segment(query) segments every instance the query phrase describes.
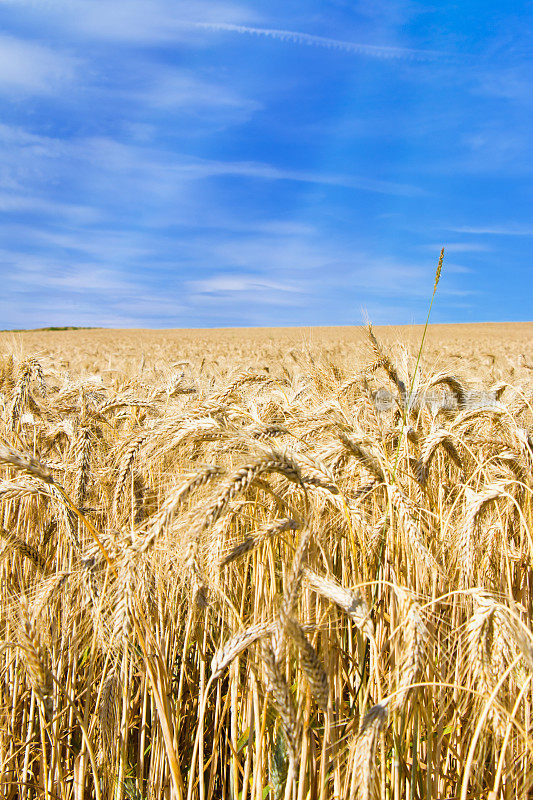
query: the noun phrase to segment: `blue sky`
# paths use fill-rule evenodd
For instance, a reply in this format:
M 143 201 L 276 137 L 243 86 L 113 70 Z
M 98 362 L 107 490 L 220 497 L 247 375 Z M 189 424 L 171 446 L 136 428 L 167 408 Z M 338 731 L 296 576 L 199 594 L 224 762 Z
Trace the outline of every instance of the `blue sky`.
M 410 323 L 424 320 L 441 245 L 448 249 L 432 319 L 440 322 L 531 319 L 533 217 L 531 197 L 533 91 L 531 81 L 532 5 L 524 2 L 412 2 L 408 0 L 265 0 L 261 2 L 194 0 L 0 0 L 0 226 L 1 328 L 79 325 L 126 327 L 182 327 L 359 324 L 365 313 L 376 323 Z

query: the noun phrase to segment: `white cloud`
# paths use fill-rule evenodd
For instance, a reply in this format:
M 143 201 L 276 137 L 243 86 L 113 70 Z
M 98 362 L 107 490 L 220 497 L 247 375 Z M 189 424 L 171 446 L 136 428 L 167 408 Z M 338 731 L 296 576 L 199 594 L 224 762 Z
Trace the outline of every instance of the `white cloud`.
M 76 58 L 63 54 L 43 45 L 0 33 L 0 90 L 40 94 L 49 94 L 55 91 L 61 86 L 71 83 L 74 79 L 81 62 Z
M 0 271 L 8 270 L 3 277 L 4 283 L 15 289 L 20 288 L 35 290 L 55 290 L 61 295 L 89 291 L 93 293 L 117 291 L 126 292 L 135 290 L 134 281 L 129 280 L 127 275 L 116 268 L 103 266 L 90 262 L 77 261 L 75 266 L 62 262 L 61 258 L 44 257 L 13 251 L 0 251 Z
M 329 275 L 332 276 L 332 270 L 341 265 L 345 267 L 354 263 L 354 254 L 311 237 L 259 236 L 248 238 L 225 236 L 204 245 L 207 258 L 218 264 L 228 267 L 250 270 L 261 270 L 265 276 L 305 273 L 309 275 L 318 270 L 329 270 Z
M 0 299 L 0 311 L 6 327 L 36 327 L 52 325 L 79 325 L 129 327 L 144 325 L 156 326 L 170 319 L 170 324 L 177 324 L 177 314 L 183 311 L 183 291 L 152 281 L 146 273 L 139 275 L 127 268 L 77 260 L 73 267 L 69 260 L 12 251 L 0 251 L 0 272 L 4 288 L 4 298 Z
M 81 223 L 93 223 L 101 219 L 101 213 L 95 208 L 74 203 L 71 204 L 52 200 L 36 195 L 11 193 L 5 192 L 0 194 L 0 211 L 6 214 L 12 212 L 16 213 L 23 212 L 35 213 L 47 217 L 51 217 L 55 219 L 67 219 Z
M 194 131 L 200 126 L 204 136 L 206 130 L 221 129 L 244 123 L 263 107 L 260 102 L 242 93 L 236 88 L 215 77 L 196 74 L 187 69 L 178 69 L 160 65 L 149 60 L 143 61 L 136 59 L 135 72 L 126 86 L 122 84 L 97 86 L 98 95 L 114 104 L 123 103 L 131 116 L 141 113 L 145 119 L 157 118 L 158 113 L 180 113 L 180 125 L 194 137 Z M 128 128 L 138 142 L 149 141 L 157 135 L 158 125 L 132 122 Z
M 36 328 L 50 326 L 66 326 L 70 325 L 96 327 L 123 328 L 156 327 L 179 327 L 184 310 L 178 301 L 148 295 L 137 298 L 110 298 L 109 304 L 95 304 L 93 296 L 76 295 L 73 299 L 62 298 L 61 303 L 49 303 L 45 307 L 40 299 L 28 294 L 19 293 L 16 297 L 16 303 L 0 299 L 0 314 L 7 328 Z
M 193 3 L 188 0 L 104 0 L 0 0 L 4 5 L 31 7 L 33 13 L 54 16 L 56 24 L 84 36 L 109 41 L 148 45 L 159 42 L 179 41 L 186 45 L 192 43 L 203 45 L 206 34 L 227 33 L 272 39 L 289 44 L 318 47 L 385 60 L 405 59 L 423 61 L 441 58 L 444 54 L 437 51 L 396 46 L 372 44 L 322 36 L 295 30 L 267 27 L 260 24 L 261 18 L 249 4 L 225 2 L 221 0 L 197 0 Z
M 424 193 L 416 187 L 391 181 L 369 179 L 359 176 L 313 172 L 304 170 L 281 168 L 266 163 L 247 161 L 226 161 L 195 158 L 178 159 L 167 166 L 183 179 L 198 179 L 225 176 L 290 181 L 335 186 L 379 193 L 412 196 Z
M 305 324 L 348 324 L 359 318 L 359 308 L 366 305 L 375 321 L 382 318 L 373 311 L 386 306 L 395 310 L 389 321 L 407 321 L 420 315 L 426 307 L 433 281 L 433 269 L 417 262 L 399 261 L 392 257 L 374 258 L 343 245 L 339 246 L 319 234 L 288 236 L 237 236 L 233 239 L 223 232 L 212 238 L 201 236 L 187 241 L 173 261 L 158 236 L 146 242 L 146 234 L 97 230 L 74 234 L 41 234 L 44 243 L 32 253 L 12 250 L 0 251 L 0 267 L 5 295 L 13 300 L 4 310 L 5 327 L 75 324 L 129 326 L 167 326 L 247 324 Z M 467 294 L 450 269 L 446 284 L 438 288 L 442 307 Z M 153 272 L 146 266 L 152 262 L 157 265 Z M 206 275 L 205 264 L 212 265 Z
M 181 41 L 186 44 L 190 40 L 194 27 L 190 23 L 199 20 L 214 22 L 235 22 L 244 23 L 256 20 L 256 15 L 244 5 L 216 0 L 196 0 L 192 3 L 187 0 L 95 0 L 0 0 L 4 5 L 30 7 L 35 15 L 42 15 L 48 24 L 52 16 L 55 25 L 86 37 L 101 40 L 146 45 L 162 42 Z
M 486 252 L 490 249 L 487 244 L 476 242 L 444 242 L 444 244 L 438 243 L 423 246 L 423 249 L 432 251 L 433 253 L 438 254 L 443 245 L 445 249 L 445 254 L 453 253 Z
M 48 271 L 39 270 L 19 271 L 12 276 L 13 282 L 30 284 L 32 288 L 55 289 L 62 294 L 90 292 L 96 294 L 103 292 L 126 292 L 131 291 L 133 287 L 118 273 L 114 270 L 95 267 L 94 264 L 77 263 L 75 267 L 56 269 L 52 268 Z
M 196 281 L 190 281 L 186 284 L 194 292 L 202 294 L 231 293 L 240 293 L 266 289 L 278 292 L 300 293 L 305 291 L 302 284 L 294 282 L 278 282 L 248 275 L 226 274 Z
M 116 230 L 110 231 L 93 229 L 73 232 L 39 231 L 35 238 L 43 247 L 70 251 L 95 261 L 124 263 L 139 262 L 150 259 L 153 254 L 148 237 L 136 234 L 131 231 L 122 231 Z
M 156 68 L 147 66 L 145 72 L 148 78 L 145 89 L 141 91 L 135 96 L 135 100 L 156 108 L 185 108 L 196 109 L 204 107 L 211 109 L 216 108 L 256 110 L 262 106 L 255 101 L 244 98 L 228 85 L 221 82 L 207 81 L 186 70 L 176 70 L 165 68 Z
M 317 233 L 304 236 L 274 236 L 232 237 L 227 235 L 198 243 L 196 250 L 189 255 L 193 264 L 210 264 L 218 271 L 206 278 L 188 283 L 189 288 L 199 294 L 239 294 L 256 289 L 256 302 L 263 302 L 263 289 L 278 294 L 304 294 L 318 304 L 322 298 L 338 297 L 342 307 L 350 297 L 381 298 L 396 298 L 398 302 L 417 305 L 431 296 L 436 264 L 415 259 L 402 261 L 392 256 L 377 256 L 359 251 L 347 245 L 337 245 L 325 236 Z M 471 271 L 461 264 L 450 264 L 444 280 L 439 288 L 439 296 L 443 297 L 468 294 L 461 277 Z
M 55 170 L 50 161 L 54 161 L 58 169 L 81 178 L 82 173 L 89 184 L 107 192 L 111 197 L 117 194 L 132 198 L 139 197 L 139 192 L 161 198 L 176 197 L 187 182 L 222 177 L 237 177 L 273 181 L 291 181 L 319 185 L 340 187 L 383 194 L 413 197 L 425 193 L 411 185 L 347 174 L 331 174 L 304 170 L 281 168 L 271 164 L 251 161 L 227 161 L 187 156 L 150 145 L 134 144 L 109 137 L 94 137 L 65 140 L 31 134 L 20 128 L 0 124 L 0 140 L 6 145 L 0 155 L 0 165 L 12 181 L 16 183 L 18 172 L 23 171 L 26 184 L 32 173 L 42 183 L 47 169 Z
M 447 229 L 459 233 L 482 235 L 517 236 L 533 236 L 533 225 L 514 223 L 507 223 L 509 224 L 493 225 L 465 226 L 451 227 Z
M 533 100 L 533 90 L 530 78 L 530 63 L 525 64 L 500 66 L 496 69 L 480 70 L 474 74 L 474 81 L 471 92 L 481 94 L 496 98 L 515 102 L 521 105 L 530 105 Z

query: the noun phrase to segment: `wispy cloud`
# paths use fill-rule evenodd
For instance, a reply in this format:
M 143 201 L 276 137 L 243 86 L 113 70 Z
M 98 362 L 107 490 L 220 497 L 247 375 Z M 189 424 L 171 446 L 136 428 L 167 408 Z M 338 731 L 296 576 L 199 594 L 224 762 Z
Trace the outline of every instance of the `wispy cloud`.
M 43 182 L 53 169 L 57 175 L 65 171 L 79 179 L 83 173 L 88 182 L 102 191 L 107 187 L 109 199 L 118 196 L 136 200 L 138 191 L 145 191 L 145 197 L 162 201 L 179 194 L 181 188 L 189 182 L 218 178 L 257 179 L 263 181 L 280 181 L 346 188 L 381 194 L 414 197 L 425 193 L 416 186 L 350 174 L 334 174 L 326 172 L 281 167 L 262 162 L 225 160 L 194 157 L 148 143 L 144 145 L 107 137 L 94 137 L 65 140 L 32 134 L 19 127 L 0 125 L 0 140 L 5 145 L 0 161 L 13 186 L 17 187 L 22 168 L 26 173 L 34 171 L 36 181 Z M 71 171 L 75 164 L 78 172 Z
M 485 253 L 490 249 L 489 245 L 482 242 L 445 242 L 444 247 L 446 253 Z M 438 248 L 443 246 L 441 245 L 434 244 L 428 245 L 434 253 L 438 253 Z
M 18 215 L 22 212 L 37 213 L 43 218 L 56 219 L 65 218 L 78 223 L 94 223 L 101 219 L 101 214 L 99 210 L 93 207 L 72 203 L 54 201 L 44 196 L 3 192 L 5 193 L 0 193 L 0 211 L 6 214 L 13 213 Z
M 106 0 L 0 0 L 1 5 L 14 8 L 30 8 L 33 14 L 42 18 L 48 27 L 52 19 L 56 27 L 76 33 L 80 37 L 142 46 L 174 41 L 180 41 L 187 44 L 196 21 L 249 23 L 256 20 L 257 16 L 247 5 L 219 0 L 195 0 L 194 4 L 186 0 L 114 0 L 110 3 Z
M 512 236 L 533 236 L 533 225 L 514 223 L 499 225 L 461 226 L 447 228 L 458 233 L 481 235 Z
M 527 274 L 532 227 L 523 210 L 527 175 L 531 171 L 525 38 L 485 30 L 478 39 L 457 9 L 402 0 L 347 0 L 255 3 L 233 0 L 0 0 L 0 96 L 3 102 L 0 129 L 0 273 L 4 295 L 4 324 L 19 327 L 58 323 L 165 325 L 310 324 L 359 321 L 362 304 L 395 322 L 421 318 L 426 311 L 440 246 L 450 237 L 436 312 L 459 319 L 458 300 L 471 290 L 485 292 L 476 312 L 482 317 L 510 314 L 527 317 L 527 294 L 500 269 L 504 262 Z M 477 55 L 460 68 L 453 53 L 469 51 Z M 479 291 L 476 270 L 482 263 L 487 278 Z M 462 223 L 447 228 L 438 219 Z
M 279 282 L 270 280 L 266 278 L 258 278 L 248 274 L 244 275 L 234 274 L 227 274 L 196 281 L 190 281 L 187 285 L 194 293 L 205 294 L 234 293 L 248 292 L 267 289 L 276 292 L 302 293 L 304 290 L 302 283 L 293 282 Z
M 304 293 L 315 301 L 338 292 L 343 293 L 343 307 L 347 298 L 363 295 L 367 297 L 381 296 L 395 298 L 401 303 L 413 301 L 416 306 L 420 299 L 426 300 L 430 295 L 434 277 L 434 265 L 429 265 L 420 259 L 404 260 L 388 255 L 377 256 L 356 250 L 352 247 L 336 244 L 322 235 L 292 237 L 285 236 L 217 238 L 197 244 L 193 257 L 196 263 L 214 265 L 208 276 L 187 284 L 195 292 L 209 294 L 239 292 L 261 287 L 283 292 Z M 441 294 L 464 292 L 459 279 L 450 279 L 450 274 L 463 275 L 469 270 L 461 265 L 451 265 L 446 285 L 441 286 Z
M 4 91 L 34 94 L 49 94 L 66 85 L 73 82 L 81 62 L 79 58 L 63 54 L 51 48 L 38 43 L 11 36 L 0 34 L 0 90 Z
M 60 266 L 56 263 L 43 264 L 42 260 L 38 266 L 35 262 L 31 267 L 27 262 L 23 268 L 20 256 L 16 264 L 16 272 L 10 279 L 19 286 L 25 285 L 34 289 L 48 290 L 59 290 L 62 295 L 68 295 L 74 293 L 80 293 L 84 294 L 89 291 L 94 295 L 102 293 L 119 292 L 123 295 L 134 290 L 135 285 L 118 272 L 110 268 L 98 267 L 91 263 L 78 262 L 74 268 L 65 264 Z
M 69 259 L 58 256 L 45 258 L 21 252 L 4 251 L 0 251 L 0 272 L 4 289 L 4 297 L 0 299 L 0 314 L 9 327 L 29 327 L 81 324 L 124 327 L 172 325 L 184 307 L 181 301 L 184 294 L 167 285 L 160 287 L 152 283 L 148 275 L 89 260 L 77 259 L 75 264 Z
M 249 4 L 242 3 L 220 2 L 216 0 L 195 0 L 195 4 L 182 0 L 115 0 L 111 3 L 100 0 L 0 0 L 6 6 L 31 6 L 34 12 L 57 16 L 59 24 L 84 35 L 101 39 L 142 44 L 179 40 L 186 44 L 192 33 L 230 33 L 270 39 L 284 43 L 323 48 L 366 57 L 387 60 L 405 59 L 421 61 L 430 61 L 444 58 L 445 54 L 436 50 L 398 46 L 386 43 L 372 44 L 313 34 L 305 31 L 258 25 L 259 15 Z
M 17 299 L 12 308 L 5 308 L 5 324 L 20 327 L 31 303 L 41 302 L 40 311 L 32 325 L 73 324 L 71 310 L 79 301 L 81 318 L 86 322 L 92 302 L 94 325 L 113 318 L 115 325 L 130 325 L 136 313 L 138 326 L 230 325 L 269 324 L 275 318 L 278 324 L 349 324 L 360 319 L 360 306 L 395 306 L 394 322 L 407 322 L 420 317 L 431 291 L 434 270 L 419 260 L 401 260 L 389 255 L 380 258 L 334 242 L 313 229 L 276 232 L 275 220 L 268 235 L 243 231 L 230 237 L 227 231 L 204 233 L 184 240 L 178 254 L 171 258 L 166 241 L 155 231 L 151 239 L 146 234 L 101 228 L 79 234 L 41 230 L 20 238 L 31 247 L 0 251 L 0 271 L 5 292 Z M 443 304 L 465 294 L 458 269 L 450 271 L 439 295 Z M 152 273 L 146 265 L 156 264 Z
M 130 92 L 126 92 L 126 98 L 150 108 L 170 109 L 174 108 L 191 110 L 197 113 L 200 109 L 205 109 L 212 115 L 213 110 L 232 113 L 237 112 L 241 121 L 251 113 L 261 108 L 261 104 L 255 100 L 245 97 L 234 88 L 221 81 L 207 80 L 187 70 L 183 70 L 147 63 L 143 67 L 141 79 L 144 85 Z
M 183 179 L 196 179 L 223 176 L 228 176 L 269 180 L 280 180 L 342 187 L 380 193 L 407 196 L 415 196 L 426 193 L 416 186 L 391 181 L 374 179 L 348 174 L 333 174 L 278 167 L 273 165 L 258 162 L 236 161 L 221 161 L 195 158 L 173 163 L 170 168 Z
M 444 244 L 446 254 L 455 253 L 467 253 L 486 252 L 490 250 L 490 248 L 486 243 L 474 242 L 445 242 L 425 245 L 424 244 L 423 249 L 430 251 L 434 253 L 439 253 Z
M 523 106 L 531 106 L 533 99 L 533 88 L 530 77 L 530 64 L 513 64 L 502 67 L 481 70 L 475 75 L 472 92 L 516 102 Z

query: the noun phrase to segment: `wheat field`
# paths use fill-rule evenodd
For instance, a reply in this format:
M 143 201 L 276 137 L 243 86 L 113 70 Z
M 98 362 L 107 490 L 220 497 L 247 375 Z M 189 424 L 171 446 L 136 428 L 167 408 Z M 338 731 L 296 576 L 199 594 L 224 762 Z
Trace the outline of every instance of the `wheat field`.
M 532 477 L 533 455 L 533 324 L 431 327 L 417 368 L 421 329 L 292 329 L 213 331 L 77 331 L 4 334 L 0 342 L 1 439 L 0 444 L 1 664 L 0 783 L 2 796 L 11 800 L 194 800 L 297 800 L 529 798 L 533 781 L 533 572 Z

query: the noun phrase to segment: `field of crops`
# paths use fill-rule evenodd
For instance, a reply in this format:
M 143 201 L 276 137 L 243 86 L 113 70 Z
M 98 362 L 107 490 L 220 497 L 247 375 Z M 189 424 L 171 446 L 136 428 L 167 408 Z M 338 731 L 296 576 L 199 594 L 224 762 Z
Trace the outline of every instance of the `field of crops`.
M 292 800 L 528 798 L 533 778 L 533 520 L 533 324 L 433 327 L 416 369 L 421 330 L 337 329 L 249 331 L 78 331 L 2 334 L 0 362 L 1 424 L 0 459 L 1 648 L 0 653 L 0 792 L 11 800 L 234 800 Z

